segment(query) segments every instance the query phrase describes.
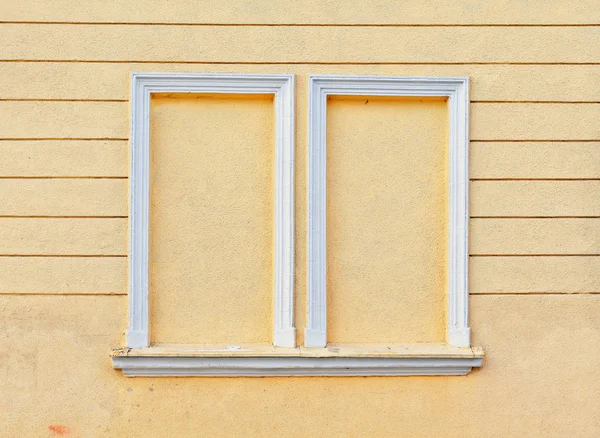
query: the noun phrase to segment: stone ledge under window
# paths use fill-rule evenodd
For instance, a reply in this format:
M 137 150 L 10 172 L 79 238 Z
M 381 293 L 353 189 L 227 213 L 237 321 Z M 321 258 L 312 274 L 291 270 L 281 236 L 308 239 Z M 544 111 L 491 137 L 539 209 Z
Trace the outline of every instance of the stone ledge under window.
M 468 348 L 451 347 L 443 344 L 387 345 L 341 345 L 331 344 L 324 348 L 288 348 L 274 347 L 269 344 L 248 345 L 208 346 L 162 345 L 139 349 L 124 348 L 113 351 L 112 358 L 113 367 L 121 370 L 127 376 L 331 376 L 405 376 L 428 375 L 466 375 L 475 367 L 482 366 L 484 350 L 476 347 Z

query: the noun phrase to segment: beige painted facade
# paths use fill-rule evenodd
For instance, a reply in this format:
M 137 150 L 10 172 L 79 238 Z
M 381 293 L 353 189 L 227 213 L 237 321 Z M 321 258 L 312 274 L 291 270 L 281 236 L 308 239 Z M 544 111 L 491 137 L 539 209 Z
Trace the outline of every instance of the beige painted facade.
M 248 2 L 144 1 L 9 0 L 0 3 L 0 410 L 0 436 L 146 437 L 211 436 L 495 436 L 592 437 L 600 435 L 600 8 L 595 1 L 402 2 L 375 0 L 359 5 L 351 1 Z M 463 377 L 127 378 L 111 367 L 110 350 L 124 346 L 127 314 L 129 74 L 136 71 L 286 73 L 296 74 L 295 237 L 296 326 L 300 343 L 306 322 L 307 86 L 309 73 L 470 76 L 470 321 L 473 345 L 485 348 L 484 366 Z M 273 102 L 270 97 L 161 96 L 152 101 L 151 334 L 154 343 L 269 342 L 272 265 Z M 328 105 L 328 272 L 330 341 L 349 343 L 443 342 L 445 322 L 446 164 L 447 105 L 439 99 L 332 99 Z

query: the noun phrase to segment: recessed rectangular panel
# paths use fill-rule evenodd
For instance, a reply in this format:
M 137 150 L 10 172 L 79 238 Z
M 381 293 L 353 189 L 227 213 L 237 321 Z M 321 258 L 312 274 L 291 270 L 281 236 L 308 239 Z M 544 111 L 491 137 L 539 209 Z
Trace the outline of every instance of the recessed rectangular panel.
M 150 157 L 151 161 L 149 293 L 150 297 L 150 340 L 154 343 L 186 343 L 190 344 L 271 342 L 272 336 L 273 303 L 274 191 L 275 140 L 273 95 L 220 95 L 171 93 L 153 95 L 151 102 Z
M 329 343 L 413 343 L 444 342 L 446 338 L 446 320 L 448 249 L 448 110 L 446 98 L 381 97 L 365 96 L 329 96 L 327 104 L 327 181 L 327 334 Z

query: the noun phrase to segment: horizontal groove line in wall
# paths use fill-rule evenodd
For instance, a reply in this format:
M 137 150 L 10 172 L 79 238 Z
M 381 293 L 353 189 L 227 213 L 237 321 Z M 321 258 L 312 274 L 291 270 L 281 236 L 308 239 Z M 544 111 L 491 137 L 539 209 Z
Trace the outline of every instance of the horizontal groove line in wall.
M 599 219 L 600 216 L 470 216 L 470 219 Z
M 108 258 L 112 257 L 121 258 L 127 258 L 127 254 L 0 254 L 0 257 L 66 257 L 89 258 Z M 596 257 L 600 256 L 600 253 L 596 254 L 469 254 L 469 257 Z
M 525 142 L 530 143 L 598 143 L 600 146 L 600 140 L 572 140 L 568 139 L 558 140 L 539 140 L 535 139 L 529 140 L 524 140 L 515 139 L 511 140 L 470 140 L 470 143 L 521 143 Z
M 58 219 L 56 218 L 65 219 L 127 219 L 129 216 L 119 216 L 109 215 L 105 216 L 93 215 L 84 215 L 80 216 L 72 215 L 0 215 L 0 219 L 14 218 L 18 218 L 20 219 L 24 218 L 43 219 Z
M 59 179 L 128 179 L 128 176 L 0 176 L 0 179 Z
M 128 292 L 110 293 L 100 293 L 96 292 L 86 293 L 38 293 L 34 292 L 30 293 L 24 292 L 0 292 L 0 296 L 127 296 Z M 600 292 L 486 292 L 484 293 L 469 293 L 470 296 L 484 296 L 489 295 L 493 296 L 512 295 L 600 295 Z
M 579 219 L 596 219 L 600 218 L 600 217 L 596 216 L 589 216 L 540 216 L 536 217 L 530 216 L 471 216 L 470 219 L 477 220 L 500 219 L 510 219 L 514 220 L 529 219 L 537 219 L 556 220 Z
M 125 99 L 58 99 L 36 98 L 0 98 L 0 102 L 111 102 L 109 103 L 116 102 L 129 102 Z
M 110 254 L 106 255 L 100 254 L 0 254 L 0 257 L 38 257 L 47 258 L 54 257 L 58 258 L 62 257 L 69 258 L 127 258 L 128 256 L 124 254 Z
M 542 101 L 512 100 L 471 100 L 470 103 L 474 103 L 506 104 L 600 104 L 600 101 L 552 101 L 548 100 L 546 101 Z
M 596 65 L 600 65 L 600 62 L 509 62 L 505 61 L 491 62 L 396 62 L 392 61 L 386 62 L 350 62 L 302 61 L 273 61 L 269 62 L 265 61 L 178 61 L 144 60 L 90 60 L 38 59 L 0 59 L 0 62 L 13 63 L 21 62 L 42 63 L 96 63 L 119 64 L 128 64 L 132 63 L 141 64 L 187 64 L 210 65 L 435 65 L 525 65 L 588 65 L 592 66 Z
M 141 22 L 93 21 L 10 21 L 0 21 L 0 24 L 58 25 L 87 25 L 152 26 L 177 26 L 200 27 L 598 27 L 600 24 L 594 23 L 567 23 L 563 24 L 551 23 L 476 23 L 468 24 L 446 23 L 205 23 L 183 22 Z
M 24 292 L 0 292 L 0 295 L 9 296 L 125 296 L 129 294 L 127 292 L 105 293 L 100 292 L 80 293 L 40 293 L 34 292 L 30 293 Z M 480 293 L 476 292 L 471 292 L 468 294 L 472 296 L 499 295 L 574 295 L 600 295 L 600 291 L 580 292 L 545 292 L 537 291 L 535 292 L 484 292 Z
M 469 141 L 472 143 L 600 143 L 600 139 L 591 140 L 591 139 L 542 139 L 543 140 L 535 139 L 512 139 L 508 140 L 492 139 L 488 140 L 478 139 L 474 139 Z M 11 138 L 0 138 L 0 142 L 5 141 L 128 141 L 128 138 L 123 138 L 83 137 L 49 137 L 27 138 Z
M 20 141 L 35 142 L 33 141 L 40 142 L 53 142 L 74 141 L 78 141 L 82 142 L 86 141 L 95 142 L 105 142 L 110 141 L 127 142 L 129 139 L 105 139 L 89 138 L 85 139 L 63 138 L 35 138 L 25 139 L 21 138 L 17 139 L 6 139 L 0 138 L 0 141 Z
M 468 294 L 471 296 L 484 296 L 489 295 L 493 296 L 512 295 L 600 295 L 600 291 L 596 292 L 494 292 L 474 293 L 472 292 Z
M 0 296 L 126 296 L 127 294 L 126 292 L 112 293 L 30 293 L 8 292 L 0 292 Z
M 106 138 L 72 137 L 49 137 L 27 138 L 12 138 L 8 137 L 6 138 L 0 138 L 0 141 L 125 141 L 130 140 L 127 138 Z
M 509 140 L 491 139 L 472 139 L 469 143 L 598 143 L 600 146 L 600 139 L 593 140 L 587 139 L 582 140 L 564 139 L 545 139 L 541 140 L 537 139 L 513 139 Z M 127 138 L 92 138 L 70 137 L 48 137 L 26 138 L 0 138 L 0 142 L 3 141 L 119 141 L 124 142 L 130 140 Z
M 129 101 L 126 99 L 83 99 L 61 98 L 47 99 L 49 98 L 0 98 L 0 102 L 76 102 L 119 103 L 124 103 Z M 485 104 L 568 104 L 600 104 L 600 101 L 555 101 L 557 100 L 549 101 L 538 100 L 536 101 L 514 100 L 471 100 L 470 103 Z
M 470 257 L 596 257 L 600 256 L 600 252 L 599 254 L 469 254 Z
M 124 215 L 4 215 L 0 214 L 0 218 L 4 219 L 7 218 L 23 218 L 46 219 L 53 219 L 57 218 L 68 219 L 126 219 L 130 216 Z M 470 216 L 470 219 L 600 219 L 600 216 Z
M 471 139 L 470 142 L 485 143 L 554 143 L 600 143 L 600 139 Z
M 470 254 L 469 257 L 596 257 L 600 256 L 600 252 L 599 254 Z M 129 257 L 125 254 L 0 254 L 0 257 L 82 257 L 80 258 L 89 257 L 120 257 L 124 258 Z
M 572 178 L 471 178 L 470 181 L 596 181 L 600 180 L 600 177 L 596 178 L 579 178 L 576 177 Z

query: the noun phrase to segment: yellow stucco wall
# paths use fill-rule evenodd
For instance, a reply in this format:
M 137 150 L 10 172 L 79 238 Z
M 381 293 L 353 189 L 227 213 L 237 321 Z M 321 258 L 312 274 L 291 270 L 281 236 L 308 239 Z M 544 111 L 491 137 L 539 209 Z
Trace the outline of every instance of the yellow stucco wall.
M 340 343 L 444 343 L 446 335 L 445 301 L 447 252 L 447 162 L 448 114 L 446 101 L 440 100 L 366 97 L 333 97 L 328 100 L 327 117 L 327 285 L 328 342 Z
M 274 110 L 272 97 L 216 97 L 191 94 L 177 97 L 170 96 L 151 99 L 151 170 L 152 174 L 150 204 L 150 301 L 151 341 L 156 344 L 243 343 L 270 342 L 272 333 L 273 221 Z
M 190 0 L 130 3 L 26 0 L 0 3 L 0 252 L 0 436 L 465 436 L 597 436 L 600 430 L 600 195 L 600 64 L 599 26 L 600 10 L 593 0 L 539 2 L 462 0 L 454 3 L 372 1 L 359 7 L 349 0 L 333 7 L 331 2 L 196 2 Z M 303 328 L 306 303 L 306 142 L 307 74 L 314 73 L 471 76 L 470 211 L 470 302 L 472 343 L 486 348 L 485 366 L 464 377 L 322 378 L 127 378 L 110 366 L 110 349 L 123 345 L 127 321 L 128 74 L 133 71 L 287 72 L 296 74 L 296 326 Z M 211 167 L 201 160 L 190 163 L 212 173 L 221 188 L 233 183 L 253 201 L 249 253 L 266 245 L 272 233 L 265 222 L 272 212 L 268 193 L 273 102 L 267 99 L 163 99 L 153 102 L 156 146 L 162 133 L 184 148 L 166 158 L 186 162 L 185 145 L 220 138 L 236 144 L 244 158 L 239 171 L 255 179 L 240 182 L 230 175 L 228 156 L 216 143 Z M 331 140 L 339 178 L 350 183 L 378 159 L 349 172 L 369 150 L 365 142 L 400 141 L 415 149 L 418 145 L 407 133 L 373 131 L 375 116 L 387 122 L 434 126 L 426 144 L 432 147 L 444 128 L 444 104 L 437 102 L 363 102 L 348 100 L 330 102 Z M 180 178 L 202 178 L 190 168 L 178 175 L 177 165 L 165 167 L 152 196 L 165 211 L 155 210 L 156 243 L 164 245 L 165 268 L 170 251 L 194 252 L 188 246 L 174 248 L 198 224 L 185 200 L 172 198 Z M 269 335 L 259 323 L 267 300 L 270 259 L 252 259 L 244 278 L 234 278 L 224 286 L 240 293 L 245 305 L 236 315 L 250 327 L 240 334 L 257 340 Z M 163 292 L 153 304 L 154 338 L 167 341 L 191 333 L 171 324 L 169 308 L 178 307 L 190 279 L 156 266 L 152 284 Z M 407 297 L 414 319 L 441 319 L 439 286 L 445 279 L 420 273 L 431 287 L 418 303 Z M 339 213 L 340 226 L 350 230 L 361 217 L 349 217 L 333 183 L 330 210 Z M 173 126 L 190 118 L 216 129 L 209 139 Z M 355 299 L 359 285 L 337 276 L 338 299 Z M 197 300 L 179 323 L 194 324 L 199 332 L 209 322 L 190 319 L 192 311 L 213 317 Z M 442 218 L 433 202 L 418 220 L 431 227 Z M 265 294 L 250 297 L 237 290 L 237 281 L 249 281 Z M 395 339 L 402 333 L 382 330 L 392 317 L 363 321 Z M 431 324 L 409 336 L 436 339 L 441 329 Z M 328 328 L 341 340 L 357 339 L 358 331 L 341 332 L 334 324 Z M 236 136 L 222 116 L 206 121 L 216 110 L 247 137 Z M 357 156 L 343 156 L 344 144 L 362 148 Z M 425 186 L 436 193 L 445 190 L 434 177 Z M 351 310 L 334 315 L 333 322 L 352 319 Z M 398 278 L 384 276 L 388 296 Z M 222 327 L 221 333 L 237 338 L 231 327 Z M 222 277 L 196 278 L 199 282 L 222 281 Z M 232 195 L 222 208 L 237 208 Z M 355 130 L 342 129 L 351 116 Z M 213 219 L 217 227 L 237 226 Z M 427 161 L 432 171 L 444 164 Z M 403 122 L 391 108 L 402 109 Z M 405 173 L 403 184 L 416 183 Z M 433 266 L 441 261 L 430 253 Z M 216 309 L 223 304 L 210 297 Z

